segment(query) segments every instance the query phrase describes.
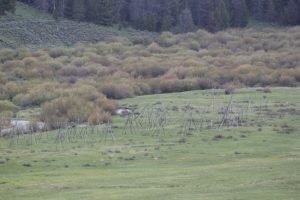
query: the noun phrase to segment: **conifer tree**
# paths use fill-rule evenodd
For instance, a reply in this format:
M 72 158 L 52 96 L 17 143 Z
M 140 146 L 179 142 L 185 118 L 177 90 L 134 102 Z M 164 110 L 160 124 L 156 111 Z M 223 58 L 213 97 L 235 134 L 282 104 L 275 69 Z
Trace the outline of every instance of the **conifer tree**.
M 179 16 L 179 9 L 180 11 L 179 5 L 179 1 L 177 0 L 170 0 L 168 1 L 162 1 L 160 5 L 161 7 L 160 22 L 159 30 L 162 31 L 169 30 L 174 26 L 176 25 L 177 20 Z
M 71 12 L 73 12 L 72 7 L 73 9 L 73 0 L 66 0 L 63 11 L 64 13 L 64 17 L 68 18 L 72 18 L 73 13 Z
M 223 0 L 215 0 L 214 3 L 214 13 L 216 20 L 216 25 L 214 30 L 211 31 L 217 31 L 225 29 L 229 27 L 230 17 L 227 9 L 225 4 Z
M 265 17 L 265 20 L 269 22 L 275 22 L 277 18 L 276 10 L 275 5 L 273 0 L 267 0 L 267 9 Z
M 144 0 L 131 0 L 129 3 L 129 21 L 134 27 L 139 29 L 144 30 L 146 29 L 146 25 L 145 21 L 146 15 L 146 1 Z
M 231 5 L 231 25 L 234 27 L 243 27 L 247 26 L 248 22 L 248 13 L 247 6 L 245 0 L 232 0 Z
M 6 12 L 12 12 L 12 14 L 15 10 L 16 2 L 16 0 L 1 0 L 0 3 L 0 15 L 6 14 L 4 13 Z
M 85 20 L 102 25 L 111 25 L 117 23 L 124 25 L 130 25 L 138 29 L 154 31 L 164 31 L 173 30 L 180 25 L 183 29 L 192 24 L 200 28 L 206 29 L 212 32 L 222 30 L 230 26 L 237 27 L 245 27 L 248 22 L 248 15 L 260 21 L 275 22 L 292 25 L 300 24 L 300 0 L 18 0 L 29 4 L 33 4 L 40 9 L 50 13 L 57 17 L 66 17 L 80 21 Z M 13 11 L 14 6 L 8 7 L 13 4 L 17 0 L 0 0 L 0 14 L 4 14 L 8 10 Z M 193 23 L 183 24 L 184 19 L 192 18 L 188 21 Z
M 72 18 L 76 20 L 84 20 L 85 18 L 86 13 L 86 9 L 85 0 L 75 0 L 73 1 L 72 10 Z
M 206 29 L 212 32 L 218 31 L 228 27 L 229 25 L 229 16 L 228 11 L 226 5 L 223 0 L 203 0 L 199 1 L 194 1 L 196 2 L 195 7 L 198 11 L 198 14 L 194 14 L 196 23 L 200 28 L 202 28 Z
M 285 23 L 289 25 L 297 25 L 299 17 L 299 11 L 297 3 L 296 4 L 295 0 L 289 0 L 289 1 L 284 11 L 284 15 Z
M 194 5 L 194 10 L 193 8 L 195 14 L 194 15 L 196 19 L 195 18 L 196 24 L 201 28 L 205 28 L 205 30 L 208 26 L 209 21 L 211 17 L 211 14 L 213 9 L 213 5 L 211 1 L 209 0 L 203 0 L 199 1 L 195 0 Z M 197 12 L 199 13 L 196 13 Z
M 181 13 L 179 17 L 178 24 L 178 31 L 181 33 L 190 32 L 194 30 L 195 30 L 195 24 L 194 24 L 191 12 L 188 8 L 185 8 Z
M 46 11 L 44 12 L 48 12 L 50 9 L 51 1 L 47 0 L 34 0 L 34 5 L 41 10 Z
M 6 10 L 6 5 L 5 7 L 4 1 L 0 1 L 0 15 L 3 15 L 4 14 Z
M 259 20 L 263 20 L 264 19 L 264 15 L 265 11 L 264 8 L 265 0 L 252 0 L 252 13 L 255 19 Z
M 114 4 L 115 0 L 98 0 L 97 3 L 97 18 L 96 23 L 102 25 L 109 26 L 107 25 L 112 25 L 114 17 L 112 16 L 117 14 L 113 12 L 113 2 Z
M 16 4 L 16 0 L 8 0 L 8 4 L 7 9 L 8 11 L 14 13 L 15 12 Z

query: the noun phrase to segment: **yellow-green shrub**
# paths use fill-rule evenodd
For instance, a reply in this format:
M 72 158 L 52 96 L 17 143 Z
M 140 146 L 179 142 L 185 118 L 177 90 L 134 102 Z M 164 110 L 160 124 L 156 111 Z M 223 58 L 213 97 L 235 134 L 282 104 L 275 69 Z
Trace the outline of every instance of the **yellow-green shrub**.
M 0 100 L 0 112 L 12 111 L 18 109 L 18 107 L 16 105 L 9 101 L 5 100 Z
M 51 128 L 57 128 L 60 124 L 65 123 L 71 123 L 69 122 L 75 123 L 96 122 L 100 123 L 110 121 L 110 113 L 104 111 L 99 107 L 95 104 L 91 102 L 87 102 L 83 99 L 79 97 L 60 97 L 44 104 L 42 107 L 40 118 L 43 121 Z
M 14 50 L 10 49 L 1 49 L 0 52 L 0 62 L 2 62 L 2 63 L 9 60 L 13 60 L 16 56 L 16 52 Z
M 64 56 L 65 54 L 65 53 L 64 49 L 60 48 L 54 48 L 50 50 L 48 54 L 53 58 L 57 58 L 61 56 Z
M 133 88 L 128 85 L 124 84 L 116 84 L 110 83 L 112 84 L 106 84 L 101 86 L 101 92 L 107 96 L 108 98 L 115 99 L 121 99 L 131 97 L 135 94 L 134 93 Z

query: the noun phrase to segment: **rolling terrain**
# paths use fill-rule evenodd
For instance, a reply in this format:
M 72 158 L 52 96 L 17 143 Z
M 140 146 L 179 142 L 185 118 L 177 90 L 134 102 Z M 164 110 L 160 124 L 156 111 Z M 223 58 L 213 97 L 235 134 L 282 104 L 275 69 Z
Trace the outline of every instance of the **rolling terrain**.
M 110 27 L 100 26 L 90 23 L 78 22 L 64 19 L 54 20 L 51 16 L 25 4 L 17 2 L 16 12 L 7 16 L 0 16 L 0 48 L 21 48 L 19 47 L 35 49 L 50 47 L 61 47 L 70 46 L 80 42 L 85 43 L 93 43 L 103 41 L 118 36 L 123 36 L 129 38 L 146 36 L 152 38 L 156 36 L 156 33 L 133 30 L 135 29 L 125 28 L 120 31 L 117 27 Z
M 83 200 L 158 200 L 162 199 L 215 200 L 299 200 L 300 193 L 300 26 L 282 27 L 269 23 L 260 23 L 253 21 L 245 28 L 231 28 L 213 34 L 204 30 L 181 34 L 174 34 L 170 32 L 156 33 L 114 26 L 110 27 L 63 19 L 55 20 L 48 14 L 18 2 L 15 14 L 0 16 L 0 200 Z M 22 130 L 11 122 L 28 122 L 29 128 Z

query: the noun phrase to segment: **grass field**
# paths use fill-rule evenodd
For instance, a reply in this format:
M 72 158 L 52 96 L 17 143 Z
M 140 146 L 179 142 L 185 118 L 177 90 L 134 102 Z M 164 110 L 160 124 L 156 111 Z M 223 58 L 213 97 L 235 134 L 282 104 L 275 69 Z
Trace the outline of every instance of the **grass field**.
M 18 146 L 13 139 L 5 138 L 0 139 L 0 199 L 7 200 L 51 199 L 56 200 L 141 200 L 175 199 L 204 200 L 250 200 L 254 199 L 271 200 L 298 200 L 300 195 L 300 88 L 272 88 L 271 92 L 258 89 L 239 89 L 233 96 L 233 101 L 240 105 L 251 102 L 248 120 L 238 127 L 204 128 L 200 131 L 191 130 L 185 138 L 180 132 L 184 113 L 183 109 L 188 105 L 201 110 L 209 111 L 212 107 L 213 91 L 192 91 L 192 92 L 144 96 L 121 100 L 118 104 L 130 107 L 136 107 L 138 112 L 147 105 L 165 106 L 168 111 L 168 121 L 165 132 L 156 137 L 144 130 L 133 134 L 123 135 L 125 118 L 119 117 L 114 117 L 112 126 L 115 138 L 115 142 L 108 138 L 105 143 L 100 132 L 90 133 L 82 140 L 78 140 L 61 144 L 55 144 L 54 137 L 59 133 L 53 132 L 39 134 L 40 138 L 39 143 L 31 145 L 31 136 L 21 137 Z M 230 95 L 224 95 L 224 91 L 219 90 L 215 92 L 214 109 L 218 110 L 229 102 Z

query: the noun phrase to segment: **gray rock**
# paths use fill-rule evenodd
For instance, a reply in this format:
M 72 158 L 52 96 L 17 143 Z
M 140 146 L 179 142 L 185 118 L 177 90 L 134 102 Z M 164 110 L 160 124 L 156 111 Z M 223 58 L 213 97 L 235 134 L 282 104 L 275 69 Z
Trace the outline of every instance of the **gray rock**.
M 122 116 L 124 116 L 129 115 L 133 113 L 133 111 L 127 108 L 119 108 L 116 110 L 116 114 Z
M 45 123 L 41 122 L 34 122 L 34 123 L 30 121 L 24 120 L 20 120 L 15 119 L 11 120 L 11 127 L 9 128 L 2 129 L 0 132 L 0 136 L 5 136 L 15 132 L 29 133 L 33 131 L 41 131 L 45 129 Z

